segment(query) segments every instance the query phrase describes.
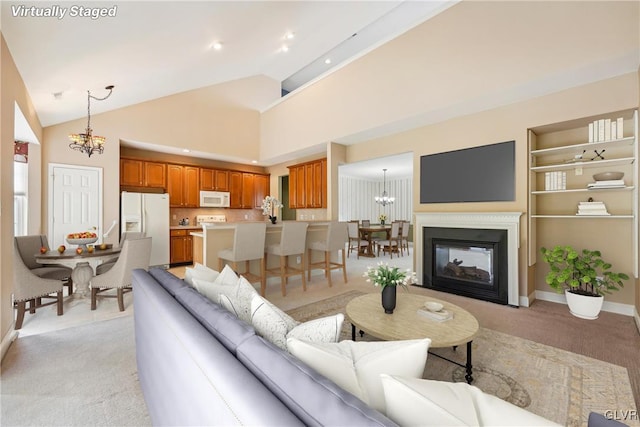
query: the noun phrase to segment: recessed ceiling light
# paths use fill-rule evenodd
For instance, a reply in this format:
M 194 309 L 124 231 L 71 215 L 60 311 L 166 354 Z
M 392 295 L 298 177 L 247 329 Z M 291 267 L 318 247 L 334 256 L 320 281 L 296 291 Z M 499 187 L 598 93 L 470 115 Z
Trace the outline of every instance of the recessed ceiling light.
M 182 149 L 182 152 L 187 153 L 189 153 L 191 150 L 184 148 L 186 149 Z
M 285 39 L 290 40 L 294 38 L 295 36 L 293 32 L 287 32 L 284 37 Z
M 251 162 L 252 164 L 256 164 L 259 162 L 256 160 L 252 160 Z
M 324 62 L 326 64 L 331 64 L 331 62 L 332 62 L 330 58 L 326 58 Z
M 222 48 L 222 44 L 219 42 L 214 42 L 211 47 L 215 50 L 221 50 Z
M 284 44 L 283 46 L 282 44 L 281 51 L 284 52 L 288 52 L 289 50 L 289 49 L 288 45 Z

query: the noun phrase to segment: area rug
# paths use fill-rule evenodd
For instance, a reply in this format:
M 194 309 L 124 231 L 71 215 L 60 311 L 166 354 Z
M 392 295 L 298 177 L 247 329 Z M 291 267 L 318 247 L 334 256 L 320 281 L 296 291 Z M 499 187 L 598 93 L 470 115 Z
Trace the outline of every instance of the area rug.
M 482 327 L 472 344 L 474 385 L 484 391 L 560 424 L 568 426 L 586 426 L 590 411 L 601 413 L 636 409 L 626 368 Z M 347 302 L 364 293 L 357 291 L 350 291 L 318 302 L 305 305 L 287 312 L 300 322 L 345 311 Z M 428 379 L 457 382 L 464 381 L 465 369 L 431 354 L 428 358 L 423 377 Z M 432 349 L 433 353 L 461 363 L 466 362 L 466 347 L 462 346 L 455 349 Z M 345 319 L 342 330 L 341 339 L 351 339 L 351 324 Z M 640 425 L 637 420 L 624 420 L 630 426 Z M 359 340 L 376 340 L 366 334 Z

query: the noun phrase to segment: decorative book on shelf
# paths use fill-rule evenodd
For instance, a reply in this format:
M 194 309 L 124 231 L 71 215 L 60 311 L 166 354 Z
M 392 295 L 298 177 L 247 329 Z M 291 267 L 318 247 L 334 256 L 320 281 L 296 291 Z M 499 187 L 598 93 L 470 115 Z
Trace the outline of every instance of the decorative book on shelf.
M 453 318 L 453 312 L 443 309 L 439 311 L 431 311 L 425 308 L 417 309 L 417 314 L 424 317 L 440 322 L 443 322 Z
M 605 204 L 603 202 L 593 201 L 586 202 L 579 202 L 577 215 L 611 215 L 607 211 Z

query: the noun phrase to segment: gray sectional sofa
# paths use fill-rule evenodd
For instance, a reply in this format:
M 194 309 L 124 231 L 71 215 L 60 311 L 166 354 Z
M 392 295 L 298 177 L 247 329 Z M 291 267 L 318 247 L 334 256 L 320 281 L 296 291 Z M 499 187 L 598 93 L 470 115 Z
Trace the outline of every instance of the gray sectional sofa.
M 259 337 L 251 326 L 239 319 L 222 307 L 204 297 L 182 280 L 162 269 L 153 268 L 148 271 L 138 269 L 133 272 L 134 308 L 137 365 L 139 379 L 153 425 L 230 425 L 385 426 L 397 425 L 389 419 L 288 353 Z

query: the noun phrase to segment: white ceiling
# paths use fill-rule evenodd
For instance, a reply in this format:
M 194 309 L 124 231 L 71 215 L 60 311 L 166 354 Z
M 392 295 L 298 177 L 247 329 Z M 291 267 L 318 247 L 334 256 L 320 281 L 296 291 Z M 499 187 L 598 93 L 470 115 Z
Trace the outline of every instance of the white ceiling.
M 145 1 L 83 2 L 83 6 L 116 8 L 116 16 L 95 19 L 66 16 L 62 19 L 16 16 L 22 6 L 71 8 L 76 2 L 28 2 L 2 0 L 0 4 L 0 28 L 31 97 L 42 125 L 47 126 L 86 116 L 87 89 L 98 97 L 105 96 L 105 85 L 116 85 L 113 94 L 108 100 L 91 103 L 92 115 L 188 90 L 257 75 L 264 75 L 281 82 L 290 90 L 331 72 L 331 67 L 338 67 L 389 41 L 455 4 L 459 0 L 389 1 L 366 0 L 352 1 Z M 515 74 L 531 75 L 531 79 L 457 104 L 449 105 L 357 134 L 344 136 L 335 142 L 351 144 L 428 124 L 618 75 L 638 69 L 639 59 L 638 51 L 622 53 L 614 49 L 592 49 L 599 53 L 582 61 L 570 56 L 565 62 L 565 47 L 577 45 L 590 47 L 591 35 L 606 40 L 603 34 L 577 27 L 575 39 L 569 37 L 556 47 L 543 44 L 546 39 L 552 40 L 553 31 L 540 32 L 537 23 L 531 23 L 510 43 L 525 43 L 532 34 L 541 41 L 528 50 L 524 68 L 516 68 Z M 385 166 L 390 177 L 397 170 L 413 168 L 412 162 L 395 164 L 393 157 L 353 165 L 343 171 L 352 175 L 379 174 Z M 162 148 L 147 143 L 143 148 L 180 153 L 180 148 Z M 565 68 L 551 67 L 552 73 L 543 67 L 550 62 L 566 63 Z M 223 43 L 220 51 L 210 48 L 215 41 Z M 203 157 L 216 158 L 214 153 L 197 153 Z M 273 102 L 266 105 L 248 106 L 261 111 Z M 330 66 L 323 62 L 328 55 L 334 60 Z M 287 42 L 286 32 L 293 32 L 295 37 Z M 286 42 L 290 48 L 287 53 L 280 49 Z M 54 93 L 61 93 L 60 99 L 54 99 Z M 398 156 L 405 160 L 413 156 Z
M 86 116 L 87 90 L 97 97 L 106 96 L 105 85 L 116 85 L 113 94 L 107 101 L 91 103 L 92 114 L 103 112 L 189 90 L 256 75 L 265 75 L 281 82 L 292 90 L 330 69 L 407 31 L 455 2 L 451 1 L 375 1 L 199 1 L 85 2 L 86 7 L 117 7 L 115 17 L 87 18 L 71 17 L 73 2 L 36 2 L 2 1 L 1 28 L 17 67 L 27 87 L 42 125 L 48 126 Z M 67 15 L 61 19 L 14 15 L 35 4 L 38 8 L 53 7 L 52 11 L 67 10 Z M 223 45 L 218 52 L 211 47 L 216 40 Z M 295 37 L 289 41 L 284 35 L 291 32 Z M 326 57 L 332 57 L 331 65 L 323 63 Z M 286 53 L 281 50 L 284 43 L 290 47 Z M 55 93 L 62 93 L 59 99 L 54 98 Z
M 351 163 L 339 166 L 339 172 L 340 176 L 350 176 L 375 181 L 383 181 L 384 175 L 383 169 L 386 169 L 386 179 L 392 179 L 404 177 L 408 177 L 413 175 L 413 158 L 414 156 L 412 152 L 409 152 L 365 161 Z

